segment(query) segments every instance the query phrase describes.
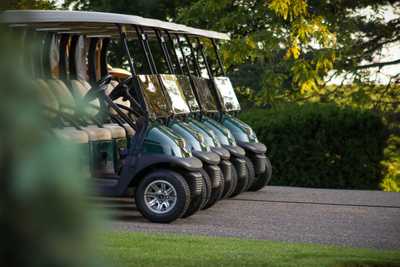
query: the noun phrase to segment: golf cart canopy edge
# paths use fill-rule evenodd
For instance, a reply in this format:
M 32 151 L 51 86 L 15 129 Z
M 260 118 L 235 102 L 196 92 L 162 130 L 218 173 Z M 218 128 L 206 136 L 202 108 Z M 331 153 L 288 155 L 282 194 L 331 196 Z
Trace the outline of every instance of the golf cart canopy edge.
M 172 33 L 185 34 L 224 40 L 230 40 L 229 35 L 222 33 L 211 31 L 207 31 L 186 26 L 185 25 L 137 16 L 102 12 L 74 11 L 50 10 L 10 10 L 0 13 L 0 23 L 7 24 L 11 27 L 17 28 L 32 27 L 38 30 L 60 32 L 60 33 L 77 32 L 84 34 L 108 35 L 113 36 L 117 35 L 117 25 L 133 25 L 140 26 L 152 33 L 154 28 L 166 30 Z M 135 31 L 133 29 L 127 29 L 127 33 Z

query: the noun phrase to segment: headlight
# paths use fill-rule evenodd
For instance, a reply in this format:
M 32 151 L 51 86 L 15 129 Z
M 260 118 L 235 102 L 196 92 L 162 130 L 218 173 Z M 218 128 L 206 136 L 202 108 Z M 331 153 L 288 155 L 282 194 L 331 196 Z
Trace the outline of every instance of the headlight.
M 191 152 L 187 149 L 186 142 L 183 138 L 177 138 L 176 141 L 177 139 L 177 144 L 183 152 L 185 156 L 191 156 Z
M 205 142 L 204 137 L 201 133 L 196 133 L 196 136 L 200 143 L 204 143 Z
M 248 135 L 251 136 L 253 135 L 253 132 L 251 128 L 247 127 L 246 126 L 245 130 Z
M 180 148 L 185 149 L 186 149 L 186 141 L 182 138 L 177 138 L 177 143 Z

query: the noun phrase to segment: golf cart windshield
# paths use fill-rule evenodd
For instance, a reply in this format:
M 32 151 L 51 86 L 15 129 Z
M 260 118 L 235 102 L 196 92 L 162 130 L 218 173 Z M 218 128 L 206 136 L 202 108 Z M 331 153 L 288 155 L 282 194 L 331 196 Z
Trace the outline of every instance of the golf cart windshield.
M 144 94 L 146 104 L 147 104 L 149 111 L 156 118 L 166 118 L 170 116 L 170 110 L 167 103 L 160 84 L 156 75 L 138 75 L 137 77 Z
M 198 103 L 195 95 L 191 86 L 189 78 L 186 76 L 180 75 L 178 75 L 176 76 L 180 84 L 184 94 L 186 100 L 191 112 L 200 112 L 200 107 Z
M 186 102 L 182 87 L 176 75 L 165 74 L 161 74 L 160 77 L 166 92 L 166 94 L 169 98 L 171 103 L 172 112 L 176 115 L 184 114 L 188 114 L 190 113 L 190 109 L 187 103 Z
M 214 77 L 213 80 L 216 90 L 220 97 L 222 102 L 222 108 L 226 111 L 228 112 L 233 111 L 239 111 L 241 108 L 230 79 L 227 77 Z
M 210 90 L 209 85 L 209 80 L 195 76 L 192 76 L 192 80 L 194 85 L 194 91 L 195 89 L 198 96 L 200 98 L 198 99 L 202 105 L 203 111 L 208 112 L 217 112 L 217 106 L 216 101 L 214 96 Z

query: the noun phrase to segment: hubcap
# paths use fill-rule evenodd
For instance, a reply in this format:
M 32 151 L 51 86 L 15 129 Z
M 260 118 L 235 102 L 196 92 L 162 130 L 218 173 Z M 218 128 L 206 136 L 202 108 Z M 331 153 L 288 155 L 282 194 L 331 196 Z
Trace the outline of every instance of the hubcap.
M 144 194 L 144 198 L 146 206 L 153 212 L 159 214 L 163 214 L 167 213 L 172 210 L 175 206 L 177 201 L 177 194 L 176 190 L 173 185 L 168 182 L 164 180 L 155 180 L 146 187 Z

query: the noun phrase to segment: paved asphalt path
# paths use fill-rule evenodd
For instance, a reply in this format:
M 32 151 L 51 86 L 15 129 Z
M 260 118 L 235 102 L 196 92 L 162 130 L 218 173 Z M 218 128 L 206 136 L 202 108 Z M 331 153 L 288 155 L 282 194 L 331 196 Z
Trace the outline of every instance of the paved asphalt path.
M 182 219 L 170 224 L 155 224 L 147 222 L 136 209 L 130 199 L 100 199 L 101 206 L 107 207 L 111 218 L 109 222 L 111 228 L 116 230 L 150 232 L 193 234 L 271 240 L 293 242 L 327 244 L 356 247 L 362 247 L 386 249 L 400 249 L 400 193 L 388 193 L 376 191 L 339 190 L 315 189 L 271 186 L 260 191 L 243 193 L 236 198 L 222 201 L 206 211 L 202 211 L 187 219 Z

